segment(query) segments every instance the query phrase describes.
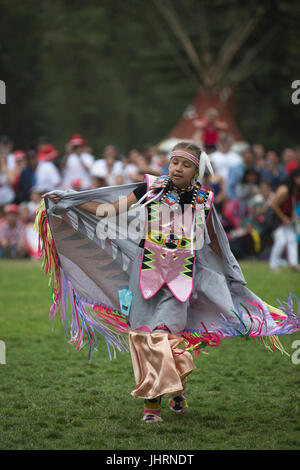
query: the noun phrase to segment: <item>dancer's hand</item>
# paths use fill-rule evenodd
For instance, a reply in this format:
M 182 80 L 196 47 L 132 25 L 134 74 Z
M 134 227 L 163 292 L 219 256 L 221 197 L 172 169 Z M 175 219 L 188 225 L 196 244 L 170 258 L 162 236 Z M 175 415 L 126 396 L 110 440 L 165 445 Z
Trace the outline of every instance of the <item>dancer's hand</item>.
M 61 199 L 61 197 L 59 197 L 59 196 L 55 194 L 52 194 L 48 196 L 49 198 L 49 199 L 53 200 L 54 203 L 58 203 Z M 41 196 L 44 197 L 45 197 L 46 194 L 45 194 L 43 195 Z

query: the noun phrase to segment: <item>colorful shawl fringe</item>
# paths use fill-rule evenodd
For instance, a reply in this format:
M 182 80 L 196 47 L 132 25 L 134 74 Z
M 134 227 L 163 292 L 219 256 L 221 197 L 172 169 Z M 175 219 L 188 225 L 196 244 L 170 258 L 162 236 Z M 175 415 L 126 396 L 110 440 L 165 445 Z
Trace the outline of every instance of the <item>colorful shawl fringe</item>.
M 42 258 L 42 265 L 45 271 L 49 276 L 49 284 L 52 284 L 52 304 L 49 310 L 49 319 L 54 320 L 58 311 L 60 312 L 61 320 L 66 329 L 66 334 L 70 336 L 70 343 L 76 344 L 75 349 L 80 350 L 87 346 L 89 359 L 91 362 L 93 353 L 97 348 L 97 333 L 104 338 L 107 346 L 110 359 L 112 359 L 112 351 L 115 358 L 117 351 L 129 351 L 127 337 L 128 331 L 126 316 L 117 310 L 113 310 L 103 305 L 91 304 L 78 297 L 71 283 L 66 277 L 60 265 L 48 221 L 44 200 L 42 200 L 36 214 L 35 227 L 39 234 L 39 241 L 38 258 Z M 300 329 L 300 302 L 291 292 L 285 303 L 277 299 L 282 310 L 267 306 L 277 325 L 275 335 L 261 337 L 262 330 L 265 323 L 265 317 L 262 307 L 256 302 L 247 301 L 251 305 L 260 309 L 262 313 L 262 319 L 252 315 L 247 306 L 243 304 L 233 313 L 239 320 L 240 324 L 239 328 L 232 324 L 221 314 L 219 325 L 212 325 L 217 333 L 210 333 L 202 323 L 204 331 L 196 330 L 185 330 L 181 333 L 183 338 L 182 351 L 191 351 L 196 358 L 207 346 L 214 347 L 221 345 L 221 339 L 238 336 L 246 339 L 253 338 L 259 338 L 264 347 L 271 351 L 279 350 L 283 354 L 287 354 L 276 335 L 290 334 Z M 243 320 L 244 314 L 250 318 L 251 325 L 248 330 Z M 295 307 L 297 303 L 297 312 Z

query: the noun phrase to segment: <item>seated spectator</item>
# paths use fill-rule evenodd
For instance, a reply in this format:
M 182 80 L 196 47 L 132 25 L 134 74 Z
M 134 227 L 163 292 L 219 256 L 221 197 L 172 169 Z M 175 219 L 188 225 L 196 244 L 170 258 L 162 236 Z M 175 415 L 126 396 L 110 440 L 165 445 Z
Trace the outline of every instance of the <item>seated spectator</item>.
M 251 149 L 249 148 L 248 148 L 244 150 L 241 155 L 242 159 L 242 163 L 244 170 L 244 171 L 255 168 L 255 157 Z
M 143 156 L 147 165 L 149 166 L 150 170 L 150 174 L 152 174 L 156 176 L 160 176 L 162 173 L 162 169 L 160 159 L 157 153 L 157 151 L 156 147 L 149 145 L 147 145 L 142 153 Z
M 267 209 L 271 206 L 274 195 L 275 194 L 272 189 L 271 184 L 267 181 L 262 180 L 259 184 L 259 191 L 252 199 L 252 200 L 258 207 L 257 212 L 259 215 L 265 213 Z
M 34 219 L 30 210 L 29 203 L 24 202 L 19 205 L 19 217 L 25 228 L 25 242 L 27 255 L 34 259 L 37 259 L 38 253 L 39 240 L 39 236 L 38 232 L 34 228 Z
M 41 198 L 41 196 L 39 192 L 33 189 L 30 194 L 30 201 L 28 202 L 28 206 L 30 213 L 30 217 L 33 221 L 35 219 L 36 211 L 38 208 L 40 204 Z
M 284 166 L 279 162 L 279 158 L 276 152 L 271 150 L 267 152 L 266 159 L 266 165 L 265 169 L 261 173 L 261 178 L 270 182 L 273 190 L 276 190 L 279 185 L 284 181 L 287 175 Z
M 35 191 L 41 193 L 45 193 L 59 188 L 61 184 L 62 180 L 59 171 L 57 167 L 54 163 L 54 160 L 58 157 L 59 153 L 52 145 L 47 145 L 38 153 L 37 157 L 38 163 L 35 172 L 35 183 L 34 187 Z
M 250 167 L 248 168 L 253 167 L 258 172 L 261 177 L 261 172 L 265 169 L 266 165 L 266 160 L 265 149 L 263 145 L 259 144 L 253 144 L 251 148 L 252 153 L 253 157 L 253 162 L 247 166 Z
M 216 210 L 221 215 L 223 211 L 223 207 L 226 197 L 226 186 L 224 178 L 216 172 L 212 175 L 206 171 L 203 180 L 203 186 L 207 189 L 213 190 L 214 196 L 214 203 Z M 212 166 L 213 168 L 213 163 Z
M 247 222 L 251 224 L 252 227 L 256 229 L 258 233 L 262 232 L 264 221 L 264 217 L 267 211 L 271 206 L 274 197 L 274 193 L 269 182 L 267 181 L 261 181 L 259 185 L 259 191 L 254 197 L 250 198 L 247 202 Z
M 137 182 L 141 182 L 142 181 L 147 169 L 150 170 L 148 166 L 146 165 L 144 156 L 142 154 L 138 149 L 134 148 L 128 152 L 128 157 L 130 164 L 132 164 L 137 168 L 138 172 L 136 176 L 136 180 Z
M 261 144 L 253 144 L 251 147 L 252 152 L 254 156 L 254 161 L 258 160 L 265 159 L 265 149 L 263 145 Z
M 294 161 L 296 161 L 296 153 L 294 149 L 290 148 L 284 148 L 281 155 L 281 160 L 283 165 L 285 168 L 286 169 L 289 164 Z
M 240 183 L 237 184 L 236 192 L 237 198 L 241 201 L 247 201 L 247 200 L 252 198 L 258 194 L 259 190 L 259 175 L 257 171 L 253 168 L 252 169 L 248 169 L 246 170 L 242 179 Z
M 0 258 L 21 258 L 25 257 L 27 252 L 26 245 L 26 236 L 24 224 L 22 222 L 18 217 L 19 210 L 17 205 L 8 205 L 5 210 L 5 221 L 1 224 L 0 229 Z
M 291 161 L 285 168 L 286 174 L 289 175 L 300 166 L 300 163 L 297 161 Z
M 117 160 L 118 154 L 116 146 L 112 145 L 107 145 L 104 150 L 103 154 L 104 158 L 99 159 L 94 162 L 91 169 L 91 173 L 94 177 L 97 174 L 104 175 L 108 185 L 111 186 L 124 184 L 124 180 L 122 174 L 122 168 L 123 166 L 121 161 Z
M 300 166 L 300 157 L 298 160 L 297 155 L 297 151 L 289 148 L 287 148 L 283 150 L 282 155 L 282 161 L 285 168 L 285 171 L 288 176 L 289 174 Z
M 135 182 L 140 182 L 142 179 L 142 175 L 140 175 L 139 169 L 135 164 L 131 163 L 130 159 L 130 155 L 127 156 L 122 159 L 122 172 L 124 183 L 127 184 Z
M 168 156 L 168 152 L 167 152 L 163 150 L 159 150 L 158 153 L 158 155 L 160 159 L 161 171 L 163 175 L 169 173 L 169 165 Z
M 228 127 L 226 122 L 225 122 L 219 118 L 219 112 L 214 108 L 210 108 L 205 112 L 204 118 L 196 119 L 193 123 L 196 131 L 193 137 L 194 141 L 204 147 L 205 151 L 209 154 L 215 151 L 219 142 L 219 135 L 220 131 L 225 131 Z

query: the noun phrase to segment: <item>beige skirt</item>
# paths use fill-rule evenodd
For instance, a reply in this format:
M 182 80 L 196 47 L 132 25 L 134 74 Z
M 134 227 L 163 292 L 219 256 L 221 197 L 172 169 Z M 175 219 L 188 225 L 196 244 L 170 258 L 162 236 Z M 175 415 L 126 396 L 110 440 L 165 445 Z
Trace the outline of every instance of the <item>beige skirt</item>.
M 161 396 L 165 396 L 171 398 L 180 394 L 185 390 L 186 382 L 186 377 L 195 369 L 192 356 L 188 351 L 184 351 L 178 347 L 182 342 L 182 338 L 166 332 L 143 333 L 131 331 L 129 333 L 129 340 L 131 356 L 136 384 L 136 386 L 131 393 L 133 396 L 146 399 L 152 399 Z

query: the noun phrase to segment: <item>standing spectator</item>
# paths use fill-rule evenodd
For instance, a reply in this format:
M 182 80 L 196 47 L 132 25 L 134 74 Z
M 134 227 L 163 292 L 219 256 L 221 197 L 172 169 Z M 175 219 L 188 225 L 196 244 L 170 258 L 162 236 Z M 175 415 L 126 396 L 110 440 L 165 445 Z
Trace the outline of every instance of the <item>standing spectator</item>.
M 299 270 L 298 263 L 298 248 L 297 237 L 295 228 L 296 214 L 295 215 L 296 207 L 300 200 L 300 168 L 296 168 L 289 176 L 286 182 L 278 187 L 272 203 L 272 208 L 278 218 L 277 227 L 273 233 L 274 244 L 273 244 L 270 257 L 270 269 L 274 272 L 280 272 L 279 268 L 281 255 L 284 249 L 287 248 L 287 255 L 289 264 L 292 270 Z
M 205 112 L 204 118 L 198 119 L 193 122 L 196 131 L 193 137 L 193 140 L 204 147 L 205 151 L 209 154 L 215 151 L 219 142 L 219 135 L 220 131 L 225 131 L 228 126 L 224 121 L 219 118 L 219 112 L 214 108 L 210 108 Z
M 26 256 L 25 227 L 18 217 L 18 213 L 19 211 L 18 206 L 13 204 L 8 206 L 5 211 L 5 221 L 1 224 L 0 229 L 0 258 L 17 258 Z
M 109 186 L 119 185 L 124 184 L 124 180 L 122 174 L 122 168 L 123 166 L 121 161 L 117 159 L 118 154 L 116 146 L 112 145 L 107 145 L 104 150 L 103 154 L 104 158 L 96 160 L 93 164 L 91 170 L 91 174 L 95 176 L 97 174 L 105 175 L 105 178 Z
M 267 152 L 266 159 L 266 165 L 265 169 L 261 173 L 261 178 L 270 182 L 273 190 L 276 190 L 280 184 L 282 184 L 286 177 L 285 167 L 279 162 L 279 158 L 276 152 L 271 150 Z
M 92 183 L 91 172 L 92 167 L 95 160 L 95 158 L 92 153 L 92 149 L 91 148 L 87 146 L 87 142 L 86 141 L 86 145 L 83 147 L 82 152 L 80 155 L 80 160 L 84 168 L 85 172 L 84 180 L 86 181 L 86 189 L 91 188 Z
M 31 149 L 26 152 L 26 156 L 27 164 L 21 173 L 18 187 L 18 191 L 17 195 L 16 202 L 19 203 L 30 200 L 31 191 L 35 183 L 35 173 L 37 168 L 38 162 L 37 157 L 37 153 L 35 149 Z
M 81 181 L 80 185 L 82 189 L 88 189 L 91 183 L 90 176 L 90 170 L 87 170 L 86 165 L 81 160 L 81 155 L 84 151 L 87 141 L 79 134 L 73 134 L 66 146 L 66 153 L 63 159 L 61 166 L 63 174 L 63 186 L 65 189 L 72 188 L 75 180 L 77 183 L 79 179 Z
M 6 157 L 7 156 L 3 155 L 0 158 L 0 207 L 9 204 L 13 202 L 15 198 L 15 193 L 10 183 L 11 181 L 10 176 L 11 174 L 9 170 L 8 170 Z
M 15 166 L 15 159 L 14 155 L 12 151 L 13 147 L 13 143 L 9 137 L 5 136 L 3 136 L 0 141 L 0 158 L 4 156 L 6 160 L 6 164 L 8 171 L 10 171 L 14 170 Z
M 11 177 L 11 183 L 12 187 L 16 194 L 18 193 L 21 176 L 22 171 L 25 169 L 26 165 L 26 154 L 24 151 L 20 150 L 16 150 L 15 152 L 14 150 L 15 165 L 14 169 L 10 171 Z
M 240 155 L 235 152 L 231 150 L 233 143 L 233 139 L 230 135 L 225 135 L 220 138 L 219 150 L 210 154 L 211 161 L 214 165 L 216 172 L 222 176 L 226 182 L 228 178 L 229 168 L 238 165 L 242 164 L 242 159 Z
M 54 161 L 58 156 L 59 152 L 51 145 L 43 146 L 43 149 L 37 154 L 38 164 L 35 173 L 35 182 L 34 189 L 40 193 L 47 192 L 59 188 L 62 180 L 58 169 L 54 163 Z

